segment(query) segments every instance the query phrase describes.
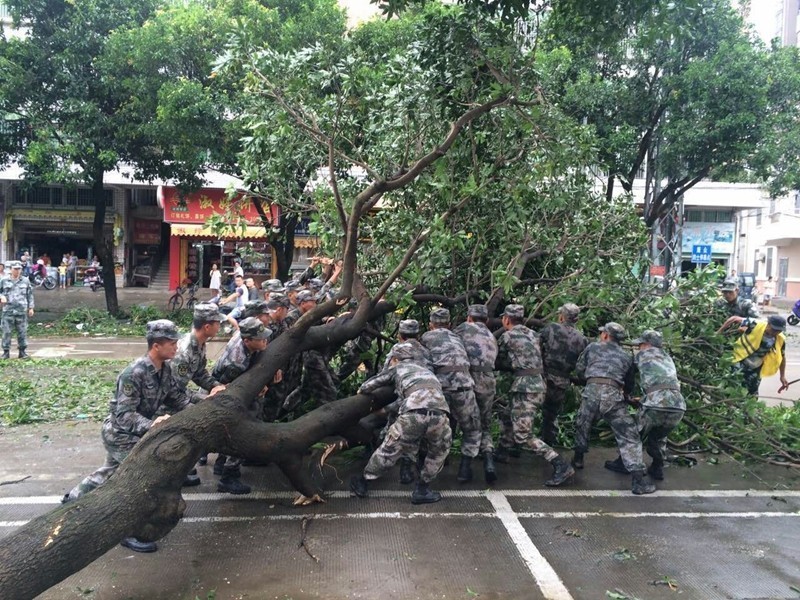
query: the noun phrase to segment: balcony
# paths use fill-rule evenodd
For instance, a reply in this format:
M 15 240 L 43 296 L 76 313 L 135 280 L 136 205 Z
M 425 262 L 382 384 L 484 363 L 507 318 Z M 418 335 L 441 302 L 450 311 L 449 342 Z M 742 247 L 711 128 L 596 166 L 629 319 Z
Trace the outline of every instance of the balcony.
M 785 213 L 775 213 L 772 218 L 765 232 L 765 245 L 776 246 L 789 246 L 800 240 L 800 215 Z

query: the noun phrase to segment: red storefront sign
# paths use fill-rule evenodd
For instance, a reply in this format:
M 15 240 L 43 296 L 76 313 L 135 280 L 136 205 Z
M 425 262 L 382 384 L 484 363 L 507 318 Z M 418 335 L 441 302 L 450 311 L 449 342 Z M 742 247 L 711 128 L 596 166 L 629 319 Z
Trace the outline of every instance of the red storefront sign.
M 159 245 L 161 241 L 161 221 L 156 220 L 138 219 L 133 219 L 133 244 L 150 245 Z
M 666 265 L 650 265 L 650 276 L 659 276 L 663 277 L 666 273 Z
M 253 225 L 261 225 L 260 217 L 253 203 L 261 200 L 251 198 L 243 194 L 238 194 L 232 199 L 228 199 L 226 191 L 218 188 L 204 188 L 195 192 L 182 196 L 176 187 L 159 187 L 158 196 L 158 203 L 164 211 L 164 221 L 170 223 L 182 223 L 203 224 L 212 216 L 216 214 L 226 214 L 231 212 Z M 279 216 L 279 207 L 271 204 L 268 209 L 265 205 L 265 213 L 271 217 L 273 222 L 277 224 Z

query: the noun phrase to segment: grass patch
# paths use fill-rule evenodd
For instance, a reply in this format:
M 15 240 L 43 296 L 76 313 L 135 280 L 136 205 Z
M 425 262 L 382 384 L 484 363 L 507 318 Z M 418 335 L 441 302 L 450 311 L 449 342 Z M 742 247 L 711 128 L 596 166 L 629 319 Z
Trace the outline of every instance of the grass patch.
M 57 422 L 77 419 L 99 421 L 107 416 L 109 402 L 113 395 L 118 374 L 129 364 L 130 360 L 85 359 L 81 360 L 67 359 L 38 359 L 34 361 L 3 361 L 0 365 L 0 421 L 5 427 L 36 422 Z
M 145 333 L 146 323 L 153 320 L 167 318 L 175 322 L 181 330 L 185 330 L 191 327 L 192 317 L 192 311 L 185 309 L 172 313 L 167 313 L 160 309 L 150 306 L 141 307 L 135 306 L 122 313 L 119 318 L 113 317 L 106 310 L 87 308 L 75 308 L 66 313 L 59 321 L 43 321 L 30 324 L 28 332 L 30 336 L 124 336 L 143 337 Z

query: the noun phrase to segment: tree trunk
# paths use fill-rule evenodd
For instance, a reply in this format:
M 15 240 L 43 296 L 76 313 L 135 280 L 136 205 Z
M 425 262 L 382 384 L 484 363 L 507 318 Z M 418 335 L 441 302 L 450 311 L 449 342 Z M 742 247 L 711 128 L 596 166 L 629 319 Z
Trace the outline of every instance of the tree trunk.
M 104 172 L 102 168 L 96 168 L 92 178 L 92 194 L 95 210 L 93 225 L 93 231 L 95 251 L 100 260 L 102 271 L 107 310 L 112 316 L 117 316 L 119 312 L 115 274 L 113 233 L 108 237 L 105 228 L 105 220 L 106 212 L 105 195 L 103 185 Z

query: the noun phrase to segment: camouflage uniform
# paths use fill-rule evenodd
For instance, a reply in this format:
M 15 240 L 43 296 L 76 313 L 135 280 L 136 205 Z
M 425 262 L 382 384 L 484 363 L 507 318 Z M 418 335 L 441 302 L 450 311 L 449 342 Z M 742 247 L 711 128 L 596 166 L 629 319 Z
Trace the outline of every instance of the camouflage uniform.
M 758 310 L 751 300 L 743 298 L 739 295 L 730 303 L 724 298 L 720 298 L 715 304 L 718 309 L 724 310 L 728 317 L 736 316 L 755 319 L 759 317 Z M 738 280 L 734 278 L 727 278 L 723 283 L 720 289 L 724 292 L 734 291 L 738 291 Z
M 449 420 L 449 410 L 439 381 L 433 373 L 410 360 L 404 360 L 363 383 L 358 393 L 369 393 L 380 387 L 394 384 L 398 400 L 398 418 L 391 426 L 384 441 L 371 457 L 364 471 L 364 477 L 368 480 L 376 479 L 393 467 L 402 456 L 416 456 L 422 441 L 427 442 L 427 453 L 424 464 L 420 472 L 420 481 L 427 483 L 433 480 L 441 470 L 450 449 L 452 436 Z
M 551 447 L 533 434 L 533 423 L 536 411 L 543 401 L 546 388 L 542 377 L 543 367 L 539 341 L 536 333 L 521 324 L 517 324 L 504 332 L 498 340 L 498 350 L 497 365 L 498 369 L 513 372 L 513 378 L 508 405 L 501 415 L 501 436 L 499 444 L 503 449 L 510 449 L 516 444 L 526 446 L 550 462 L 559 456 Z M 519 305 L 509 305 L 506 310 L 514 309 Z
M 575 369 L 578 376 L 587 382 L 582 394 L 582 401 L 576 420 L 576 436 L 575 447 L 576 453 L 588 453 L 590 432 L 593 423 L 600 418 L 604 419 L 609 425 L 614 433 L 623 463 L 629 472 L 644 471 L 641 442 L 634 418 L 629 414 L 624 394 L 629 394 L 633 389 L 633 357 L 616 342 L 624 339 L 624 330 L 618 323 L 608 323 L 603 330 L 614 336 L 617 341 L 595 342 L 589 344 L 579 358 Z
M 655 461 L 662 462 L 666 456 L 666 443 L 668 434 L 677 426 L 684 414 L 686 407 L 685 401 L 681 394 L 676 370 L 673 360 L 659 347 L 654 345 L 640 351 L 634 356 L 634 364 L 640 376 L 640 382 L 644 395 L 638 417 L 640 434 L 646 445 L 647 452 Z M 635 340 L 633 344 L 645 342 L 652 343 L 645 336 L 651 332 L 646 331 L 639 340 Z M 658 344 L 660 347 L 660 335 L 658 335 Z
M 463 322 L 453 331 L 461 340 L 467 353 L 470 364 L 470 371 L 474 384 L 474 392 L 479 411 L 482 431 L 480 449 L 482 453 L 494 451 L 491 431 L 492 413 L 496 392 L 496 380 L 494 372 L 494 367 L 498 352 L 498 347 L 496 339 L 483 322 Z
M 17 334 L 17 342 L 19 354 L 24 357 L 27 344 L 28 310 L 34 308 L 34 300 L 33 291 L 30 281 L 21 275 L 18 279 L 13 279 L 10 275 L 0 280 L 0 295 L 5 296 L 7 301 L 2 306 L 2 317 L 0 317 L 0 325 L 2 329 L 2 348 L 4 355 L 10 353 L 11 339 L 14 330 Z M 18 263 L 13 263 L 16 269 Z
M 409 346 L 413 354 L 412 361 L 421 366 L 433 371 L 432 357 L 430 352 L 419 340 L 411 338 L 413 339 L 404 340 L 395 345 L 390 349 L 383 366 L 382 371 L 388 370 L 390 367 L 390 363 L 394 356 L 394 350 L 397 345 L 402 344 Z
M 194 332 L 189 332 L 182 337 L 178 344 L 178 351 L 175 357 L 170 361 L 172 370 L 176 379 L 183 388 L 187 388 L 190 380 L 206 392 L 221 384 L 207 370 L 207 361 L 206 344 L 200 345 Z M 195 403 L 204 398 L 206 394 L 199 392 L 190 392 L 192 400 Z
M 463 431 L 461 451 L 462 456 L 472 458 L 478 455 L 481 442 L 481 428 L 480 415 L 473 390 L 474 383 L 470 375 L 470 362 L 460 338 L 447 328 L 438 328 L 424 333 L 420 342 L 431 352 L 431 361 L 436 375 L 440 382 L 451 413 Z
M 558 429 L 557 421 L 565 403 L 566 393 L 570 386 L 570 375 L 574 369 L 580 355 L 589 343 L 587 339 L 572 323 L 573 314 L 576 319 L 578 306 L 568 304 L 561 307 L 561 314 L 565 316 L 564 323 L 551 323 L 544 327 L 539 335 L 547 389 L 542 409 L 541 437 L 549 444 L 553 444 L 557 441 Z
M 159 373 L 148 355 L 144 355 L 125 368 L 117 379 L 114 398 L 110 402 L 109 415 L 103 423 L 101 430 L 101 438 L 107 453 L 105 464 L 86 478 L 68 493 L 69 499 L 76 499 L 98 487 L 107 481 L 140 440 L 150 429 L 157 414 L 166 408 L 170 412 L 177 412 L 187 407 L 191 401 L 184 388 L 174 376 L 169 362 L 164 362 Z

